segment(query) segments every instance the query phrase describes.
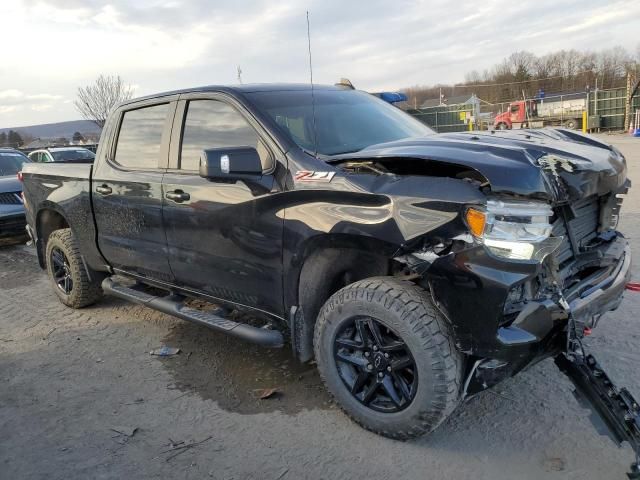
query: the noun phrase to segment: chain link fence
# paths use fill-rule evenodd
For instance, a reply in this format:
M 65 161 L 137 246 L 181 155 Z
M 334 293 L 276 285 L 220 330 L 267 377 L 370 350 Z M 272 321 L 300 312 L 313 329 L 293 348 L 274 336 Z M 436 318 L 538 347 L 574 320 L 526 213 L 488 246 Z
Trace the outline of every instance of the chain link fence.
M 574 129 L 582 128 L 583 112 L 587 112 L 587 131 L 601 131 L 627 130 L 628 126 L 624 124 L 627 95 L 626 87 L 614 89 L 547 95 L 543 98 L 527 98 L 515 99 L 509 102 L 491 103 L 480 100 L 477 104 L 444 105 L 406 110 L 412 115 L 438 132 L 457 132 L 471 130 L 484 130 L 496 128 L 496 117 L 512 111 L 515 104 L 528 105 L 535 103 L 535 108 L 527 107 L 527 114 L 518 121 L 513 123 L 513 127 L 538 128 L 548 126 L 561 126 Z M 640 93 L 633 97 L 630 110 L 632 114 L 640 108 Z M 514 120 L 515 116 L 509 115 Z

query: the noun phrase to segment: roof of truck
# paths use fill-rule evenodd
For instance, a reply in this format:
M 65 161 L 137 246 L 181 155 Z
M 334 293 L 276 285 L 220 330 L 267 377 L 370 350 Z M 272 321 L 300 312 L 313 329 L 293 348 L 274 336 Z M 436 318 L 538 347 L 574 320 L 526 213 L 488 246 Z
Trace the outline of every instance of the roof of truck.
M 125 105 L 145 100 L 174 95 L 198 92 L 210 92 L 244 93 L 261 92 L 288 91 L 304 91 L 311 90 L 311 84 L 307 83 L 255 83 L 257 84 L 221 85 L 213 85 L 187 88 L 178 90 L 157 93 L 125 101 L 120 105 Z M 322 85 L 314 84 L 313 88 L 317 90 L 349 90 L 349 87 L 330 85 Z

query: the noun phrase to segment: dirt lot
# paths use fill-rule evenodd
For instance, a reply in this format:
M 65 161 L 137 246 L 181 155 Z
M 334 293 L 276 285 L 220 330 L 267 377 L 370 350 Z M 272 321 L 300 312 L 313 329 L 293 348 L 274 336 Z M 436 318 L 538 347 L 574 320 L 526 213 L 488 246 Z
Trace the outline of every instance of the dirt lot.
M 349 421 L 329 400 L 313 368 L 297 366 L 287 351 L 263 350 L 155 312 L 110 298 L 81 312 L 64 308 L 55 298 L 31 248 L 20 246 L 0 248 L 0 479 L 164 478 L 269 479 L 327 478 L 514 479 L 622 479 L 633 457 L 630 448 L 618 449 L 608 438 L 598 436 L 572 396 L 569 383 L 549 360 L 462 405 L 457 412 L 430 437 L 403 443 L 370 434 Z M 628 294 L 620 309 L 606 317 L 587 343 L 614 379 L 640 397 L 639 344 L 640 294 Z M 625 201 L 621 229 L 628 235 L 636 257 L 640 252 L 640 189 L 635 189 Z M 605 137 L 622 149 L 628 159 L 632 179 L 640 183 L 640 140 L 621 135 Z M 178 346 L 183 352 L 169 359 L 150 356 L 149 351 L 162 345 Z M 267 400 L 258 400 L 259 388 L 277 387 L 283 393 Z M 640 279 L 640 272 L 636 265 L 633 278 Z

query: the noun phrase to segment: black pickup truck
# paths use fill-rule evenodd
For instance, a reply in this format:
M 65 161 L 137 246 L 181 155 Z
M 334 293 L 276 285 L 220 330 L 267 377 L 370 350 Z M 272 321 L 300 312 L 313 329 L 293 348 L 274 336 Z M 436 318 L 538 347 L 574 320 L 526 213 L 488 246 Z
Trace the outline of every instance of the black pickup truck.
M 42 269 L 47 269 L 55 292 L 63 303 L 76 309 L 92 304 L 105 292 L 268 347 L 280 347 L 287 341 L 300 361 L 315 360 L 325 383 L 343 409 L 358 423 L 382 435 L 404 439 L 434 430 L 462 401 L 546 357 L 553 357 L 605 419 L 620 440 L 628 440 L 638 452 L 640 420 L 638 406 L 626 390 L 613 386 L 598 364 L 581 350 L 581 337 L 596 325 L 603 314 L 618 307 L 630 273 L 630 252 L 626 240 L 616 229 L 623 195 L 629 187 L 625 160 L 618 150 L 593 138 L 568 130 L 553 130 L 436 134 L 422 123 L 369 94 L 344 87 L 293 85 L 248 85 L 235 87 L 206 87 L 166 93 L 129 101 L 117 107 L 106 122 L 94 164 L 24 165 L 23 176 L 28 223 Z M 251 312 L 258 322 L 241 324 L 220 313 L 226 309 Z M 193 307 L 192 297 L 224 307 L 214 312 Z

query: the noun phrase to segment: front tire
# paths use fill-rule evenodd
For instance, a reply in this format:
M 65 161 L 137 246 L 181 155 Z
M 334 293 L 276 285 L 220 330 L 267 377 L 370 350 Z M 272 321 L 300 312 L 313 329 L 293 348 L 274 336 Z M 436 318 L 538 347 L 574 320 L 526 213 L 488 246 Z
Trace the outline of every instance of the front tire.
M 455 409 L 460 399 L 463 357 L 456 349 L 444 318 L 432 304 L 425 291 L 411 282 L 398 280 L 391 277 L 376 277 L 357 282 L 344 288 L 329 298 L 321 310 L 316 324 L 314 340 L 315 356 L 322 379 L 343 410 L 361 426 L 376 433 L 395 439 L 407 439 L 431 432 Z
M 76 309 L 88 306 L 99 300 L 104 295 L 100 285 L 104 275 L 97 272 L 92 272 L 90 277 L 83 263 L 77 243 L 71 229 L 67 228 L 54 231 L 48 239 L 46 249 L 46 257 L 47 271 L 54 290 L 59 299 L 63 304 Z

